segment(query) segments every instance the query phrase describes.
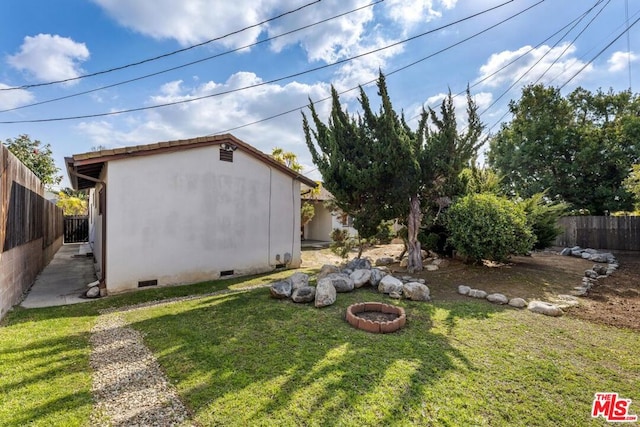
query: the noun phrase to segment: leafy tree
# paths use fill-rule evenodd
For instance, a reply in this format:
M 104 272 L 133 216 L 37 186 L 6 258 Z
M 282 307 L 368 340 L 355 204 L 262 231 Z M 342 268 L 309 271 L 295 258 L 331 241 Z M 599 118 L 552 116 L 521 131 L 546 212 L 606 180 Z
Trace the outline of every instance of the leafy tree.
M 55 166 L 55 162 L 52 156 L 51 148 L 49 144 L 43 144 L 38 140 L 31 140 L 28 135 L 24 134 L 14 139 L 10 138 L 6 140 L 5 144 L 10 152 L 12 153 L 39 178 L 45 186 L 49 186 L 59 184 L 63 177 L 57 173 L 61 170 Z
M 565 98 L 560 93 L 559 89 L 536 85 L 524 87 L 520 101 L 512 101 L 509 108 L 514 117 L 509 124 L 504 124 L 499 132 L 492 138 L 488 155 L 489 162 L 503 178 L 503 186 L 507 194 L 529 197 L 547 190 L 550 197 L 568 202 L 576 209 L 586 209 L 596 214 L 602 214 L 606 210 L 628 209 L 632 203 L 632 195 L 621 185 L 632 163 L 638 162 L 640 155 L 640 98 L 627 91 L 618 93 L 598 91 L 594 94 L 581 88 L 577 89 Z
M 632 166 L 631 171 L 629 175 L 625 180 L 623 184 L 628 191 L 634 195 L 635 199 L 635 209 L 640 212 L 640 164 L 636 164 Z
M 275 146 L 272 150 L 272 157 L 277 161 L 285 165 L 291 169 L 297 172 L 302 171 L 303 167 L 298 162 L 296 153 L 284 151 L 283 149 Z
M 303 227 L 311 221 L 315 215 L 315 208 L 312 203 L 306 201 L 302 203 L 301 208 L 301 227 Z
M 567 213 L 568 205 L 564 202 L 554 202 L 547 199 L 545 193 L 537 193 L 531 197 L 520 202 L 525 213 L 529 224 L 536 238 L 534 249 L 543 249 L 551 246 L 554 242 L 556 237 L 562 232 L 562 228 L 558 226 L 558 219 Z
M 88 201 L 84 198 L 69 195 L 69 194 L 64 191 L 60 191 L 58 194 L 58 200 L 56 204 L 59 207 L 63 209 L 63 214 L 66 216 L 87 215 L 88 211 Z
M 468 93 L 468 106 L 469 124 L 467 133 L 458 134 L 452 98 L 450 94 L 442 103 L 440 116 L 433 110 L 423 110 L 417 130 L 412 131 L 403 118 L 394 111 L 387 89 L 384 76 L 381 72 L 378 81 L 378 94 L 382 100 L 378 114 L 372 111 L 367 95 L 361 87 L 359 101 L 363 112 L 356 117 L 343 110 L 336 90 L 332 87 L 332 108 L 328 124 L 322 123 L 312 102 L 309 106 L 315 129 L 311 129 L 307 117 L 303 113 L 303 126 L 307 145 L 328 189 L 334 196 L 336 205 L 354 218 L 354 227 L 362 238 L 367 239 L 375 235 L 381 222 L 387 220 L 400 219 L 407 225 L 408 271 L 418 271 L 423 268 L 418 236 L 425 212 L 430 218 L 435 217 L 433 207 L 460 189 L 459 173 L 475 154 L 482 129 L 477 113 L 477 109 Z
M 505 261 L 513 254 L 523 254 L 532 248 L 535 241 L 535 237 L 528 223 L 523 207 L 503 197 L 487 193 L 483 194 L 470 194 L 457 200 L 447 212 L 447 222 L 450 232 L 450 243 L 460 254 L 469 258 L 469 260 L 478 262 L 484 259 L 498 261 Z

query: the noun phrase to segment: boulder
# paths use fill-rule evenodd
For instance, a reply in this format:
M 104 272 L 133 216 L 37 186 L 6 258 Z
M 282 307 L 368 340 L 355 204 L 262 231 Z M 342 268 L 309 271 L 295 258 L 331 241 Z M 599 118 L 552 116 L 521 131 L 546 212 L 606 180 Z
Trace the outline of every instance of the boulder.
M 100 295 L 100 291 L 99 286 L 93 286 L 87 290 L 85 294 L 86 297 L 89 298 L 98 298 Z
M 349 292 L 353 291 L 354 287 L 354 283 L 352 279 L 348 275 L 340 273 L 333 273 L 320 280 L 329 280 L 332 284 L 336 291 L 336 292 L 340 293 Z
M 527 306 L 527 302 L 522 298 L 513 298 L 509 300 L 508 305 L 509 305 L 516 308 L 523 308 Z
M 319 280 L 316 288 L 315 295 L 315 301 L 314 303 L 315 307 L 319 308 L 331 305 L 336 302 L 336 290 L 333 286 L 330 280 L 324 279 Z
M 410 282 L 403 285 L 403 294 L 407 299 L 415 301 L 431 301 L 429 288 L 425 285 L 417 282 Z
M 402 294 L 398 292 L 391 292 L 390 294 L 389 292 L 389 297 L 393 299 L 400 299 L 402 298 Z
M 270 293 L 271 297 L 278 299 L 285 299 L 290 297 L 292 292 L 292 287 L 291 282 L 286 280 L 282 280 L 284 281 L 279 281 L 272 284 L 270 288 Z
M 422 284 L 426 284 L 426 280 L 421 278 L 416 281 Z
M 563 311 L 557 306 L 548 302 L 538 301 L 531 301 L 528 305 L 528 309 L 533 312 L 549 316 L 556 317 L 563 315 Z
M 597 254 L 592 254 L 589 259 L 594 262 L 601 263 L 607 263 L 615 261 L 615 257 L 610 253 L 595 253 Z
M 386 274 L 387 273 L 378 268 L 373 268 L 369 271 L 371 271 L 370 282 L 372 286 L 377 287 L 382 279 Z
M 590 259 L 592 255 L 587 252 L 582 252 L 581 255 L 582 258 L 585 259 Z
M 326 264 L 321 267 L 321 268 L 317 275 L 317 280 L 319 280 L 327 276 L 327 275 L 340 272 L 340 270 L 337 266 Z
M 376 266 L 384 266 L 389 265 L 394 263 L 394 259 L 390 257 L 381 257 L 376 260 L 375 263 Z
M 468 286 L 464 285 L 459 285 L 458 288 L 458 293 L 462 295 L 468 295 L 471 290 L 472 289 Z
M 355 288 L 359 288 L 370 282 L 371 274 L 372 270 L 360 269 L 351 273 L 349 277 L 352 279 Z
M 604 265 L 597 264 L 593 266 L 592 270 L 599 275 L 607 275 L 608 268 Z
M 581 256 L 583 252 L 581 249 L 579 250 L 572 250 L 571 255 L 577 257 L 581 257 Z
M 485 291 L 476 289 L 471 289 L 468 294 L 468 296 L 476 298 L 482 299 L 486 298 L 487 294 Z
M 369 270 L 372 268 L 371 263 L 371 261 L 367 258 L 355 258 L 349 262 L 349 263 L 344 267 L 353 271 L 360 269 L 365 269 Z
M 500 293 L 494 293 L 486 296 L 487 300 L 493 303 L 500 304 L 506 304 L 509 302 L 508 298 L 504 295 Z
M 572 253 L 572 249 L 570 248 L 564 248 L 560 253 L 560 255 L 565 256 L 570 256 Z
M 309 282 L 309 277 L 306 273 L 296 272 L 286 280 L 290 282 L 292 286 L 292 291 L 294 291 L 299 288 L 308 286 Z
M 598 278 L 598 274 L 596 271 L 592 270 L 585 270 L 584 277 L 589 278 L 596 279 Z
M 390 294 L 395 292 L 401 294 L 403 289 L 403 285 L 402 281 L 390 275 L 385 275 L 381 280 L 378 286 L 378 291 L 381 293 Z
M 291 298 L 294 302 L 299 303 L 306 303 L 314 301 L 315 299 L 316 288 L 312 286 L 304 286 L 295 289 L 292 293 Z
M 429 264 L 425 266 L 425 269 L 428 271 L 437 271 L 439 269 L 438 265 L 433 264 Z

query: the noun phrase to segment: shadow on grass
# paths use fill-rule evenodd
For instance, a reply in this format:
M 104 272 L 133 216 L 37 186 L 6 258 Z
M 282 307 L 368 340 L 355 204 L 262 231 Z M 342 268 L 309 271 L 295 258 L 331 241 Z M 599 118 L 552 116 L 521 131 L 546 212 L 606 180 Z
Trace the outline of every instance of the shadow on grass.
M 382 295 L 366 291 L 340 295 L 336 304 L 319 310 L 310 305 L 299 305 L 269 298 L 267 288 L 236 295 L 225 295 L 182 304 L 178 307 L 149 309 L 131 315 L 132 326 L 144 332 L 147 345 L 152 349 L 182 397 L 202 424 L 268 424 L 272 423 L 333 425 L 338 424 L 389 424 L 424 410 L 424 390 L 451 371 L 474 369 L 471 364 L 460 351 L 451 345 L 447 336 L 432 330 L 431 317 L 436 309 L 433 305 L 408 301 L 396 302 L 407 309 L 408 323 L 400 332 L 386 335 L 372 334 L 352 328 L 344 319 L 345 307 L 357 301 L 390 301 Z M 471 304 L 456 311 L 457 304 L 452 304 L 449 308 L 451 328 L 459 317 L 488 317 L 497 308 Z

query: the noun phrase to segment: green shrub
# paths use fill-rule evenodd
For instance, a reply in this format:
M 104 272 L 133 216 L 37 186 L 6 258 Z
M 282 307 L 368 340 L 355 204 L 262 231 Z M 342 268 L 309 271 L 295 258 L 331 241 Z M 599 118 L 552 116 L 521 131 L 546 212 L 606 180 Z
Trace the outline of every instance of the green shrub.
M 563 230 L 558 225 L 558 221 L 566 212 L 569 206 L 565 203 L 549 202 L 545 200 L 545 193 L 538 193 L 520 203 L 525 211 L 528 222 L 536 238 L 535 249 L 543 249 L 552 245 L 557 237 Z
M 336 228 L 332 231 L 331 236 L 332 241 L 330 244 L 330 250 L 334 253 L 342 258 L 347 258 L 349 253 L 356 245 L 355 240 L 349 235 L 349 231 L 346 229 L 340 229 Z
M 532 248 L 535 241 L 535 237 L 528 223 L 523 207 L 516 204 L 505 198 L 496 196 L 492 194 L 470 194 L 456 201 L 447 212 L 447 224 L 450 235 L 449 242 L 460 254 L 474 261 L 480 261 L 484 259 L 498 261 L 506 261 L 511 254 L 524 254 Z

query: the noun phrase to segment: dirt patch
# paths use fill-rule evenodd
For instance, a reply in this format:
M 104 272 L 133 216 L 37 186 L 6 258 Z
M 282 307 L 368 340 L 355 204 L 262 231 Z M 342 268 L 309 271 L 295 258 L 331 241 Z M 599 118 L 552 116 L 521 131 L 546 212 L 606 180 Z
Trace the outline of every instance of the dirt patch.
M 457 285 L 462 284 L 484 290 L 489 293 L 499 292 L 509 297 L 520 297 L 528 300 L 535 299 L 550 301 L 562 294 L 570 294 L 574 287 L 580 286 L 584 271 L 593 267 L 593 262 L 573 257 L 560 256 L 557 251 L 536 252 L 526 257 L 514 257 L 510 263 L 490 266 L 467 265 L 456 259 L 446 259 L 438 271 L 427 271 L 411 274 L 412 278 L 424 278 L 431 291 L 431 295 L 434 300 L 468 300 L 467 296 L 462 296 L 457 293 Z M 640 330 L 640 253 L 613 251 L 620 263 L 620 268 L 611 276 L 599 280 L 586 297 L 580 298 L 580 306 L 568 310 L 568 315 L 590 321 Z M 324 264 L 339 264 L 342 260 L 327 249 L 303 251 L 303 267 L 318 267 Z M 367 249 L 363 255 L 373 260 L 383 257 L 397 257 L 402 250 L 403 245 L 384 245 Z M 405 269 L 395 263 L 387 267 L 397 276 L 409 275 Z
M 355 313 L 355 316 L 361 318 L 369 320 L 376 322 L 386 322 L 395 320 L 399 317 L 397 314 L 391 313 L 385 313 L 373 311 L 366 311 L 364 312 Z

